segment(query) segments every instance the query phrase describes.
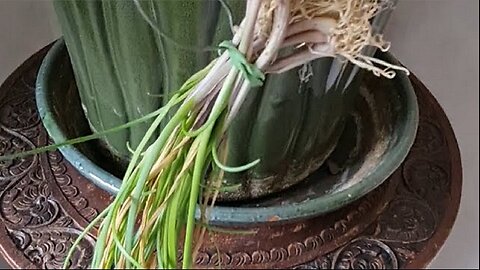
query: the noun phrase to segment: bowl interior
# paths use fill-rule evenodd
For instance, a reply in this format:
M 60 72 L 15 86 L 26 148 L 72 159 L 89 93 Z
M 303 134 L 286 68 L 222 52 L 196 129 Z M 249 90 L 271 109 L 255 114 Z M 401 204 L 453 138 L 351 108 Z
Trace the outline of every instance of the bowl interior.
M 374 189 L 387 179 L 399 166 L 407 155 L 415 137 L 418 121 L 418 108 L 415 94 L 407 75 L 400 73 L 392 80 L 376 77 L 366 72 L 365 77 L 355 96 L 355 101 L 346 124 L 346 128 L 336 148 L 324 166 L 300 183 L 282 192 L 246 202 L 220 203 L 213 207 L 209 217 L 211 223 L 223 225 L 254 224 L 271 222 L 274 216 L 276 222 L 286 222 L 330 212 L 356 200 Z M 92 133 L 83 112 L 68 54 L 63 40 L 58 40 L 46 56 L 38 73 L 36 97 L 40 116 L 48 133 L 56 143 Z M 60 148 L 63 156 L 88 179 L 101 188 L 113 194 L 117 192 L 121 182 L 123 164 L 112 162 L 113 158 L 99 140 Z M 382 53 L 376 55 L 384 60 L 399 64 L 391 55 Z

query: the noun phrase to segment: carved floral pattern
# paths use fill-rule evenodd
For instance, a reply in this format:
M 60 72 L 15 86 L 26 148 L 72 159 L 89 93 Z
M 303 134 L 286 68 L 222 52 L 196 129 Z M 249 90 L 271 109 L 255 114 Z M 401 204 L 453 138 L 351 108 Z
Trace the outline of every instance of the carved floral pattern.
M 426 240 L 430 238 L 436 229 L 436 218 L 431 209 L 427 204 L 422 201 L 415 198 L 396 199 L 390 203 L 388 211 L 381 215 L 378 222 L 376 237 L 385 241 L 389 241 L 407 243 L 414 243 Z
M 54 152 L 49 154 L 50 167 L 53 174 L 58 185 L 61 189 L 63 193 L 71 204 L 76 208 L 80 215 L 90 222 L 98 215 L 98 211 L 92 207 L 90 207 L 88 201 L 83 197 L 81 195 L 78 187 L 72 185 L 72 180 L 70 175 L 68 175 L 67 168 L 66 164 L 63 161 L 63 156 L 58 152 Z
M 67 252 L 82 230 L 66 210 L 65 206 L 60 202 L 68 201 L 79 214 L 86 219 L 83 224 L 97 216 L 97 212 L 80 193 L 72 181 L 62 157 L 58 152 L 47 154 L 40 154 L 8 161 L 0 161 L 0 219 L 6 228 L 7 234 L 18 250 L 22 251 L 26 259 L 38 268 L 51 269 L 61 268 Z M 47 141 L 47 135 L 40 122 L 36 108 L 34 97 L 34 85 L 36 70 L 32 69 L 23 76 L 17 79 L 5 98 L 0 101 L 0 155 L 29 150 L 38 145 L 44 145 Z M 80 244 L 74 257 L 70 264 L 71 268 L 87 268 L 92 257 L 94 240 L 91 236 L 87 236 Z M 67 200 L 63 200 L 54 191 L 59 189 Z M 39 63 L 38 58 L 35 65 Z
M 80 230 L 64 227 L 50 227 L 39 230 L 10 230 L 9 234 L 18 248 L 22 251 L 29 260 L 40 268 L 45 269 L 62 269 L 65 257 L 72 244 L 81 232 Z M 86 268 L 88 266 L 93 254 L 93 247 L 94 241 L 91 237 L 87 237 L 81 241 L 77 249 L 78 254 L 74 259 L 70 261 L 69 266 L 71 269 Z
M 6 102 L 0 108 L 0 124 L 11 130 L 27 130 L 40 124 L 40 119 L 36 111 L 36 106 L 34 96 L 29 93 L 27 94 L 20 95 Z
M 13 179 L 17 179 L 22 176 L 29 171 L 36 161 L 36 156 L 31 156 L 14 160 L 10 160 L 0 161 L 0 186 L 6 182 L 11 182 Z M 30 150 L 34 148 L 34 144 L 25 137 L 18 133 L 13 131 L 10 131 L 0 126 L 0 155 L 13 154 L 13 151 L 25 151 Z
M 445 167 L 449 166 L 442 166 L 439 164 L 429 160 L 421 159 L 411 159 L 404 163 L 404 167 L 403 174 L 407 189 L 409 190 L 420 198 L 426 199 L 432 202 L 441 198 L 449 188 L 450 177 Z
M 380 241 L 374 239 L 366 238 L 364 239 L 358 239 L 353 241 L 349 244 L 338 251 L 335 255 L 333 261 L 333 269 L 398 269 L 398 264 L 396 256 L 392 250 L 386 245 Z
M 419 124 L 417 132 L 417 137 L 415 145 L 412 147 L 412 151 L 418 151 L 429 155 L 441 152 L 446 145 L 445 139 L 441 131 L 440 127 L 436 124 L 432 122 L 425 119 L 422 119 Z

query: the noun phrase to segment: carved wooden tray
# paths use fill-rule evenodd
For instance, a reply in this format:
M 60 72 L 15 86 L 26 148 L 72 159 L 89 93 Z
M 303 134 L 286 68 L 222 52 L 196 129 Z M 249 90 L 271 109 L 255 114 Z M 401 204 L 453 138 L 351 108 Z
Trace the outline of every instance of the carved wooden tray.
M 462 179 L 460 155 L 453 131 L 442 109 L 422 83 L 412 74 L 411 79 L 417 94 L 420 110 L 420 122 L 416 141 L 404 163 L 384 184 L 363 198 L 343 209 L 327 215 L 291 224 L 254 227 L 255 235 L 216 234 L 211 236 L 197 258 L 197 266 L 203 268 L 286 268 L 308 269 L 339 268 L 424 268 L 435 256 L 447 237 L 452 227 L 459 207 Z M 0 162 L 0 251 L 10 265 L 15 268 L 60 268 L 71 244 L 82 230 L 109 202 L 110 196 L 86 180 L 67 163 L 58 151 L 47 154 L 41 154 L 14 161 Z M 34 94 L 36 73 L 47 51 L 46 47 L 31 57 L 10 76 L 0 88 L 0 155 L 51 143 L 37 113 Z M 72 262 L 72 268 L 87 268 L 92 255 L 94 237 L 90 236 L 82 242 Z

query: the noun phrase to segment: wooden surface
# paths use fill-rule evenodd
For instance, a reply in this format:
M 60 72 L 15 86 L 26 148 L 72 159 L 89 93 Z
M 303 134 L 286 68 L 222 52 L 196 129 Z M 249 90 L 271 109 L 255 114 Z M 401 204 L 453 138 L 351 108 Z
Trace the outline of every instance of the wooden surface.
M 294 224 L 280 226 L 258 227 L 256 235 L 215 235 L 208 242 L 220 243 L 220 255 L 212 245 L 206 246 L 199 255 L 197 262 L 201 267 L 213 267 L 218 264 L 231 268 L 261 268 L 280 267 L 316 269 L 321 268 L 413 268 L 424 267 L 436 254 L 448 235 L 456 217 L 460 200 L 462 181 L 460 156 L 454 134 L 442 109 L 418 79 L 412 76 L 420 107 L 420 123 L 416 141 L 409 155 L 402 165 L 384 184 L 367 196 L 343 209 L 331 214 Z M 41 154 L 15 161 L 0 162 L 0 251 L 11 266 L 17 268 L 59 268 L 69 247 L 82 228 L 108 204 L 109 196 L 80 176 L 62 157 L 58 152 Z M 0 155 L 47 144 L 49 140 L 36 111 L 34 96 L 34 88 L 36 72 L 45 53 L 45 49 L 33 56 L 14 72 L 0 88 Z M 92 235 L 82 242 L 71 267 L 87 267 L 92 254 L 94 239 Z

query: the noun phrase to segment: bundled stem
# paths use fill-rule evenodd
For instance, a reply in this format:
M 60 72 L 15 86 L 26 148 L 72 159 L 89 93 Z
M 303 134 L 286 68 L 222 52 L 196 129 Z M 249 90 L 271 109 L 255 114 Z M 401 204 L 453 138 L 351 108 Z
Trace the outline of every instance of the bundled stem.
M 223 53 L 208 66 L 191 77 L 176 93 L 155 120 L 134 152 L 118 194 L 110 206 L 101 214 L 105 217 L 101 224 L 91 268 L 177 268 L 177 252 L 181 233 L 184 232 L 183 255 L 183 268 L 191 268 L 196 252 L 200 246 L 206 229 L 199 229 L 195 220 L 195 213 L 200 197 L 202 202 L 202 222 L 207 223 L 206 210 L 214 204 L 220 187 L 224 171 L 236 172 L 249 169 L 257 164 L 259 159 L 235 169 L 224 165 L 226 151 L 221 147 L 226 131 L 242 105 L 252 86 L 260 86 L 263 82 L 265 73 L 280 73 L 322 57 L 341 57 L 360 67 L 371 70 L 374 74 L 391 78 L 396 74 L 393 70 L 407 70 L 361 54 L 366 46 L 374 46 L 387 51 L 388 45 L 379 35 L 373 35 L 369 20 L 380 10 L 381 4 L 376 0 L 247 0 L 246 13 L 231 42 L 222 43 Z M 147 143 L 168 112 L 177 104 L 179 107 L 154 142 L 147 148 Z M 289 54 L 277 58 L 285 47 L 291 49 Z M 220 147 L 220 159 L 217 154 Z M 206 187 L 202 193 L 202 186 Z

